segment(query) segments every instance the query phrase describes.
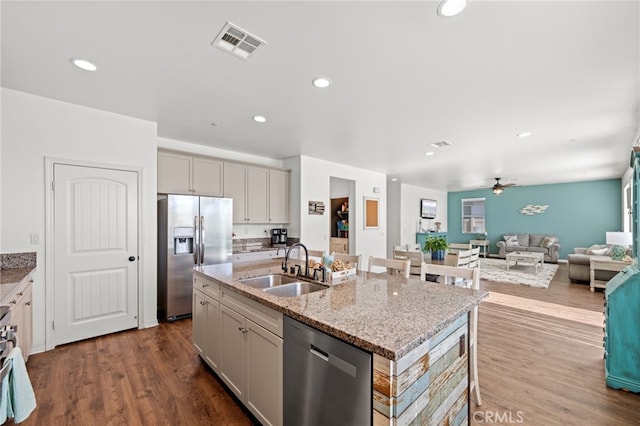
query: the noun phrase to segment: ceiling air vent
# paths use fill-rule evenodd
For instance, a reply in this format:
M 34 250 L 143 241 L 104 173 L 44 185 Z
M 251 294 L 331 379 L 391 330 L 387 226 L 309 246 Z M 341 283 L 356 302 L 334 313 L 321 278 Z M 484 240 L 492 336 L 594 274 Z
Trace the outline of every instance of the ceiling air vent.
M 258 48 L 267 43 L 266 42 L 231 23 L 227 22 L 212 43 L 212 45 L 236 56 L 246 60 L 254 54 Z

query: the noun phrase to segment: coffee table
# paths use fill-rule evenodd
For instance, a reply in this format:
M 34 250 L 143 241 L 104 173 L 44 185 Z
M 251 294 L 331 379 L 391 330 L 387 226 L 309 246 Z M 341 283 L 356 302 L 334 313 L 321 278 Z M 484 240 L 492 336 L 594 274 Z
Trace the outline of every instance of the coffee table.
M 544 260 L 544 254 L 536 252 L 511 252 L 506 255 L 507 270 L 509 270 L 512 261 L 514 265 L 525 264 L 533 267 L 533 272 L 537 273 L 541 271 Z

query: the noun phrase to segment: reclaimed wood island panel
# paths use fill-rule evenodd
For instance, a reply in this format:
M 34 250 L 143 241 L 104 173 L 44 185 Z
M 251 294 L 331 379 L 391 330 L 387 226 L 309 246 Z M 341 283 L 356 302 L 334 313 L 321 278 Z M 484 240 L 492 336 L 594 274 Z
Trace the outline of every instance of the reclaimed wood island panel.
M 280 273 L 280 262 L 267 262 L 249 265 L 227 264 L 196 267 L 193 272 L 213 280 L 223 286 L 317 329 L 373 354 L 373 387 L 372 404 L 374 425 L 443 424 L 469 424 L 469 312 L 489 293 L 481 291 L 449 286 L 383 274 L 375 274 L 362 271 L 352 278 L 321 291 L 291 298 L 276 297 L 238 282 L 241 278 Z

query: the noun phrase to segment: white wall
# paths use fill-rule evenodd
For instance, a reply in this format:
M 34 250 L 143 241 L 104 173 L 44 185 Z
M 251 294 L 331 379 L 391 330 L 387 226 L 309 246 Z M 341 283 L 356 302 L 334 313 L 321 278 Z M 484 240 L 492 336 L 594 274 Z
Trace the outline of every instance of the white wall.
M 388 229 L 387 240 L 387 257 L 392 257 L 393 253 L 393 246 L 399 245 L 408 243 L 407 241 L 403 241 L 402 232 L 402 211 L 403 207 L 402 202 L 402 184 L 398 181 L 393 181 L 388 177 L 387 184 L 387 189 L 388 193 L 387 202 L 387 225 Z
M 425 188 L 394 182 L 389 182 L 389 230 L 388 245 L 390 250 L 393 245 L 407 244 L 416 242 L 415 235 L 418 230 L 418 221 L 420 218 L 420 199 L 423 198 L 433 199 L 437 201 L 437 209 L 436 218 L 432 220 L 422 219 L 422 228 L 427 231 L 430 226 L 435 229 L 435 221 L 441 222 L 441 231 L 447 231 L 447 192 Z
M 36 251 L 38 263 L 33 291 L 34 353 L 45 349 L 45 286 L 53 285 L 46 282 L 45 263 L 45 198 L 50 187 L 45 183 L 45 157 L 141 168 L 142 172 L 141 211 L 142 222 L 140 251 L 141 283 L 141 327 L 157 325 L 156 314 L 156 172 L 156 125 L 153 123 L 7 89 L 2 89 L 2 107 L 1 186 L 2 214 L 0 250 L 4 253 Z M 40 245 L 30 245 L 30 233 L 40 233 Z
M 420 217 L 420 199 L 423 198 L 433 199 L 437 201 L 437 207 L 436 218 L 431 220 L 423 219 L 422 224 L 424 230 L 428 230 L 429 225 L 435 230 L 435 222 L 441 222 L 441 232 L 447 231 L 447 201 L 447 192 L 425 188 L 404 184 L 402 184 L 402 237 L 403 243 L 415 243 L 415 234 L 417 230 L 417 222 Z
M 283 164 L 284 168 L 291 170 L 290 179 L 290 222 L 287 227 L 289 237 L 300 237 L 300 219 L 302 210 L 301 205 L 302 201 L 301 196 L 301 157 L 295 156 L 284 160 Z
M 298 193 L 294 194 L 297 200 L 292 197 L 292 204 L 299 206 L 300 226 L 300 239 L 308 248 L 329 251 L 330 237 L 330 215 L 328 211 L 323 215 L 309 215 L 308 210 L 308 201 L 324 201 L 326 206 L 330 205 L 330 183 L 331 177 L 335 177 L 355 181 L 355 202 L 350 204 L 350 213 L 353 208 L 353 217 L 350 221 L 350 237 L 355 234 L 354 245 L 354 252 L 362 255 L 363 263 L 362 268 L 367 269 L 367 260 L 369 256 L 386 257 L 386 225 L 387 221 L 386 206 L 386 175 L 379 173 L 304 156 L 300 156 L 299 161 L 300 188 Z M 364 230 L 363 211 L 364 197 L 378 198 L 380 202 L 379 209 L 379 218 L 380 228 Z M 285 165 L 293 170 L 296 160 L 290 159 L 285 161 Z M 380 189 L 379 193 L 373 193 L 374 187 Z

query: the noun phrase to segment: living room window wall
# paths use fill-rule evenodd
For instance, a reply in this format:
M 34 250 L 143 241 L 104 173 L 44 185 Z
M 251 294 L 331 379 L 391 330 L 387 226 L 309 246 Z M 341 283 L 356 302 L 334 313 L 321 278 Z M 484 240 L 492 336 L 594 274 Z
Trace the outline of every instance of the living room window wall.
M 471 198 L 469 199 L 462 199 L 462 233 L 473 233 L 477 234 L 485 232 L 485 198 Z

